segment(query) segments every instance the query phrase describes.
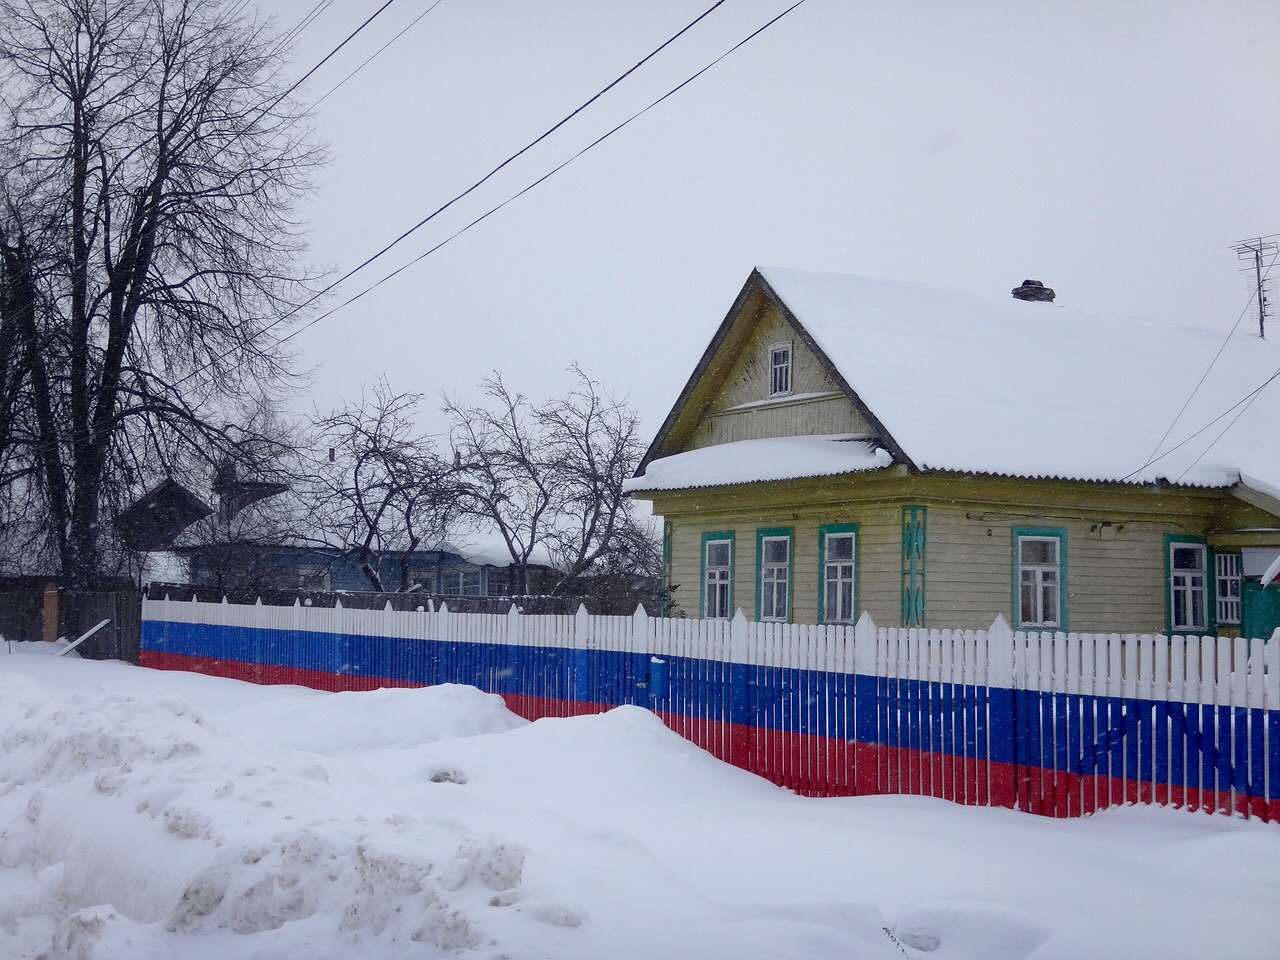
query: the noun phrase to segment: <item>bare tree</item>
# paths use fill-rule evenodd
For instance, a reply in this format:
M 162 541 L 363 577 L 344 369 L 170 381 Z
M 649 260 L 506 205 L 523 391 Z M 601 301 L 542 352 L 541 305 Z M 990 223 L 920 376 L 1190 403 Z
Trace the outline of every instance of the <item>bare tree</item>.
M 412 585 L 410 562 L 412 552 L 444 540 L 459 510 L 454 471 L 438 455 L 431 437 L 421 432 L 416 424 L 421 395 L 395 392 L 384 381 L 361 393 L 361 399 L 315 420 L 313 445 L 325 453 L 317 470 L 316 488 L 311 496 L 319 531 L 357 560 L 373 591 L 408 590 Z
M 551 466 L 552 460 L 544 444 L 539 413 L 522 394 L 510 392 L 500 374 L 496 372 L 481 384 L 488 405 L 463 406 L 457 400 L 445 398 L 444 411 L 448 417 L 456 465 L 463 481 L 460 504 L 467 514 L 497 529 L 512 559 L 511 593 L 526 594 L 529 590 L 528 567 L 535 552 L 546 543 L 549 526 L 559 497 L 558 478 Z
M 498 529 L 512 558 L 515 592 L 527 592 L 529 562 L 540 547 L 550 555 L 558 571 L 552 593 L 570 593 L 639 544 L 647 527 L 635 521 L 634 505 L 622 491 L 623 481 L 631 475 L 643 452 L 637 414 L 627 403 L 602 388 L 575 364 L 570 369 L 574 383 L 566 395 L 537 406 L 509 388 L 497 373 L 482 384 L 489 404 L 468 407 L 450 399 L 445 405 L 465 495 L 461 500 L 468 514 Z
M 243 420 L 243 404 L 276 389 L 287 379 L 286 358 L 264 328 L 303 302 L 313 281 L 296 267 L 304 248 L 294 210 L 321 155 L 279 72 L 278 37 L 264 24 L 236 18 L 243 5 L 215 0 L 1 0 L 0 78 L 6 126 L 0 148 L 5 203 L 0 208 L 0 243 L 17 257 L 5 276 L 34 278 L 39 298 L 19 326 L 30 393 L 31 467 L 36 473 L 58 566 L 68 582 L 89 584 L 109 566 L 104 515 L 187 458 L 215 460 L 234 452 L 235 442 L 219 425 Z
M 628 538 L 634 539 L 638 529 L 629 521 L 633 503 L 623 491 L 623 483 L 632 474 L 645 450 L 639 434 L 639 418 L 633 408 L 604 389 L 574 364 L 570 369 L 575 383 L 564 397 L 550 400 L 537 413 L 555 489 L 555 520 L 547 535 L 553 558 L 564 575 L 563 585 L 569 589 L 578 579 L 622 547 Z

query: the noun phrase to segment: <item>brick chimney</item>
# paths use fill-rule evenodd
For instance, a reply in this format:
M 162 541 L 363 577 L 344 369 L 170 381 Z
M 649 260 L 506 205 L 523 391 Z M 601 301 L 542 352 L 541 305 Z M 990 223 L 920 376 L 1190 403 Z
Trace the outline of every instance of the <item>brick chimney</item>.
M 1040 280 L 1024 279 L 1021 285 L 1011 291 L 1014 298 L 1026 301 L 1051 302 L 1056 298 L 1054 290 L 1045 286 Z

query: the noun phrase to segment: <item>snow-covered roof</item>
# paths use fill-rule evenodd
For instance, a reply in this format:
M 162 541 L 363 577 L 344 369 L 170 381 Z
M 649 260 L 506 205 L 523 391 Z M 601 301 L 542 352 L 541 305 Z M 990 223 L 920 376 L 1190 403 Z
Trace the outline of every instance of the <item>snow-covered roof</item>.
M 834 475 L 865 471 L 891 466 L 892 456 L 872 442 L 843 435 L 813 435 L 755 439 L 719 444 L 688 451 L 650 462 L 643 475 L 626 481 L 625 488 L 628 492 L 674 490 Z
M 982 296 L 937 286 L 764 266 L 760 274 L 899 447 L 919 468 L 1050 478 L 1147 482 L 1161 479 L 1193 485 L 1228 486 L 1240 480 L 1265 492 L 1280 485 L 1280 383 L 1263 390 L 1225 434 L 1196 462 L 1239 408 L 1154 463 L 1144 464 L 1221 345 L 1226 331 L 1096 314 L 1050 303 L 1020 301 L 1008 296 Z M 1242 328 L 1233 335 L 1161 451 L 1167 451 L 1242 400 L 1280 368 L 1280 345 Z
M 513 563 L 512 557 L 500 533 L 495 529 L 486 528 L 482 530 L 466 530 L 455 533 L 447 542 L 439 543 L 436 548 L 456 554 L 470 564 L 506 567 Z M 544 566 L 554 566 L 549 550 L 540 543 L 535 545 L 529 558 L 529 563 Z

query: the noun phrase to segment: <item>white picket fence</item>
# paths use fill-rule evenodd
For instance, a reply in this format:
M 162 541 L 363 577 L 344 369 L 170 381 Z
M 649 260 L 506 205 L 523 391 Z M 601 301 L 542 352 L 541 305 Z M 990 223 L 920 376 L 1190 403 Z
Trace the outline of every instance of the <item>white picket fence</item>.
M 739 613 L 732 621 L 589 615 L 458 614 L 446 608 L 407 611 L 211 603 L 165 598 L 144 601 L 143 663 L 210 672 L 263 682 L 304 682 L 332 690 L 464 681 L 499 694 L 526 716 L 570 715 L 630 703 L 654 709 L 677 731 L 724 758 L 802 792 L 827 795 L 903 791 L 1069 816 L 1120 803 L 1145 802 L 1280 818 L 1280 640 L 1143 635 L 1013 632 L 1000 617 L 986 631 L 877 627 L 866 614 L 855 626 L 757 623 Z

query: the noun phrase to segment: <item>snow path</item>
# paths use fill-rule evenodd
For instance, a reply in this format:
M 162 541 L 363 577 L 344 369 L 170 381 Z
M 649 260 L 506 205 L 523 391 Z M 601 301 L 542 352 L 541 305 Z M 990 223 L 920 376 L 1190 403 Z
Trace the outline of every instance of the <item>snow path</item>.
M 70 659 L 0 654 L 0 957 L 86 960 L 402 957 L 625 958 L 901 958 L 880 928 L 894 929 L 909 957 L 943 960 L 1227 957 L 1272 960 L 1280 951 L 1280 827 L 1163 810 L 1116 810 L 1084 820 L 1057 821 L 918 798 L 801 799 L 712 759 L 634 707 L 594 717 L 524 723 L 493 697 L 459 686 L 335 695 Z

